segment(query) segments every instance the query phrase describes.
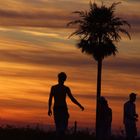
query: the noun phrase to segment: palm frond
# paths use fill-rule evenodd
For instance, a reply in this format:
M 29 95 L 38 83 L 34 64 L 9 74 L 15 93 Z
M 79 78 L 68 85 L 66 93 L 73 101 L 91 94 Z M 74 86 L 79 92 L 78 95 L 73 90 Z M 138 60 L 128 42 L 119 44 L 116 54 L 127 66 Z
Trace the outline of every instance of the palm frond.
M 121 39 L 121 35 L 120 33 L 127 35 L 130 40 L 131 38 L 131 37 L 129 33 L 125 28 L 126 26 L 130 28 L 131 27 L 129 23 L 125 20 L 119 17 L 118 17 L 114 14 L 116 9 L 116 6 L 122 2 L 111 3 L 113 4 L 109 7 L 106 7 L 103 3 L 100 7 L 95 3 L 90 2 L 89 7 L 90 5 L 90 7 L 89 11 L 76 11 L 72 13 L 77 14 L 79 15 L 79 19 L 69 22 L 68 25 L 77 25 L 78 27 L 78 29 L 70 35 L 70 37 L 74 35 L 79 36 L 79 43 L 77 44 L 78 48 L 80 48 L 83 53 L 86 53 L 91 55 L 97 60 L 101 58 L 103 59 L 103 58 L 111 55 L 115 55 L 117 51 L 117 49 L 114 43 L 120 41 Z
M 67 27 L 71 25 L 78 24 L 82 24 L 84 22 L 81 20 L 74 20 L 76 21 L 72 21 L 68 23 L 67 22 Z
M 131 37 L 129 33 L 124 29 L 120 28 L 119 31 L 127 35 L 131 41 Z
M 81 49 L 82 53 L 85 53 L 93 56 L 96 61 L 97 59 L 97 61 L 101 58 L 103 59 L 108 56 L 112 55 L 116 55 L 117 51 L 118 53 L 117 48 L 112 41 L 108 40 L 105 41 L 107 42 L 102 43 L 99 45 L 98 46 L 97 42 L 91 42 L 88 40 L 81 39 L 79 43 L 77 45 L 78 48 Z
M 120 2 L 116 2 L 112 3 L 112 4 L 109 8 L 109 10 L 114 12 L 117 5 L 122 3 Z

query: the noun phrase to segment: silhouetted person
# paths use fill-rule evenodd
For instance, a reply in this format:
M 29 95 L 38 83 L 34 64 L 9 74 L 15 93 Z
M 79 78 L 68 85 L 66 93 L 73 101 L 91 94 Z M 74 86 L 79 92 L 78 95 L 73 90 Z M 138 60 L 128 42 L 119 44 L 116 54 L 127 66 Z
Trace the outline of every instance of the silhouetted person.
M 99 138 L 97 139 L 102 140 L 109 140 L 111 136 L 111 131 L 112 115 L 112 110 L 108 105 L 108 104 L 107 100 L 103 97 L 101 97 L 99 103 L 100 103 L 99 108 Z
M 51 116 L 52 114 L 51 106 L 52 104 L 52 99 L 54 96 L 54 103 L 53 110 L 54 118 L 56 129 L 57 135 L 64 135 L 66 130 L 68 126 L 68 121 L 69 115 L 66 101 L 66 97 L 68 94 L 68 96 L 71 100 L 74 103 L 79 106 L 82 110 L 83 112 L 84 108 L 73 96 L 71 92 L 69 87 L 65 86 L 64 83 L 66 81 L 67 75 L 63 72 L 62 72 L 58 74 L 58 84 L 51 87 L 51 90 L 49 100 L 49 104 L 48 115 Z
M 129 100 L 124 104 L 124 122 L 126 135 L 126 139 L 129 140 L 134 140 L 136 135 L 137 135 L 136 121 L 138 120 L 138 114 L 136 114 L 136 110 L 135 103 L 134 103 L 136 100 L 136 95 L 135 93 L 131 93 L 129 96 Z

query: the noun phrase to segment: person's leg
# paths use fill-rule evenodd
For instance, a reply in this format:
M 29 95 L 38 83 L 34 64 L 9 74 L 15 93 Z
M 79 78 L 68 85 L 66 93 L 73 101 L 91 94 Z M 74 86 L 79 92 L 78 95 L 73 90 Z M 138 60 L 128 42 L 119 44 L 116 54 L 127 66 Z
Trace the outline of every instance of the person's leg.
M 129 129 L 129 125 L 127 124 L 125 124 L 125 128 L 126 140 L 130 140 L 130 136 L 129 132 L 130 130 Z
M 61 115 L 59 109 L 54 109 L 54 119 L 56 131 L 56 137 L 60 135 L 61 123 Z
M 125 125 L 126 139 L 127 140 L 135 140 L 135 131 L 133 125 L 127 124 Z

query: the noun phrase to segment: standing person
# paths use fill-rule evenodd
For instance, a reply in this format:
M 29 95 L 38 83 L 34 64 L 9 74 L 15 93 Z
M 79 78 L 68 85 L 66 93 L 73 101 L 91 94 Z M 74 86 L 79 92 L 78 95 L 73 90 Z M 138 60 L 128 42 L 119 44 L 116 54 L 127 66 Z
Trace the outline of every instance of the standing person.
M 135 103 L 134 103 L 136 100 L 136 95 L 135 93 L 131 93 L 130 95 L 129 93 L 129 99 L 124 105 L 124 122 L 126 135 L 126 139 L 129 140 L 134 140 L 136 135 L 137 135 L 136 121 L 138 121 L 138 114 L 136 114 L 136 110 Z
M 103 97 L 101 97 L 99 103 L 100 103 L 99 108 L 99 138 L 97 139 L 102 140 L 109 140 L 111 137 L 111 131 L 112 115 L 112 110 L 108 105 L 108 104 L 107 100 Z
M 79 106 L 82 110 L 83 112 L 84 108 L 73 96 L 69 87 L 65 86 L 64 84 L 65 80 L 66 82 L 67 76 L 64 72 L 62 72 L 58 74 L 58 84 L 51 87 L 50 97 L 49 98 L 49 102 L 48 115 L 51 116 L 52 114 L 51 106 L 52 104 L 52 98 L 54 98 L 54 103 L 53 110 L 54 118 L 56 129 L 57 135 L 61 136 L 64 135 L 66 130 L 68 126 L 68 120 L 69 116 L 66 100 L 66 96 L 67 94 L 69 98 L 70 98 L 72 102 Z

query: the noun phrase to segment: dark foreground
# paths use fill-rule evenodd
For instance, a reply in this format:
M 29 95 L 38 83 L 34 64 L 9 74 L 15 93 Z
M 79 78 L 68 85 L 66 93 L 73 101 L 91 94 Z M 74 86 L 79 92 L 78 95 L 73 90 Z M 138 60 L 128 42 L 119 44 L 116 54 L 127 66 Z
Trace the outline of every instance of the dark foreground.
M 35 129 L 27 127 L 25 128 L 17 128 L 9 126 L 8 127 L 2 128 L 0 128 L 0 140 L 56 140 L 60 139 L 67 140 L 95 140 L 95 135 L 93 134 L 91 134 L 87 131 L 79 131 L 75 133 L 71 132 L 70 132 L 65 136 L 63 138 L 59 138 L 57 137 L 56 136 L 54 131 L 50 131 L 46 132 L 38 128 L 33 128 Z M 123 136 L 112 136 L 111 140 L 125 140 Z M 137 140 L 140 140 L 140 138 L 137 138 Z

